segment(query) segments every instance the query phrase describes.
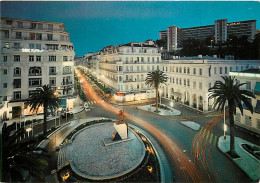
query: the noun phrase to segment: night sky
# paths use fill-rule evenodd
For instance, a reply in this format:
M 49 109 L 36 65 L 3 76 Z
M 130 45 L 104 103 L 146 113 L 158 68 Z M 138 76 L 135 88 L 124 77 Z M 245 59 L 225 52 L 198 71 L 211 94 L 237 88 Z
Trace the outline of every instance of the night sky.
M 235 1 L 227 2 L 216 1 L 211 2 L 197 1 L 189 2 L 185 1 L 163 2 L 99 2 L 49 2 L 44 1 L 40 2 L 0 2 L 1 6 L 1 16 L 5 17 L 27 19 L 61 22 L 65 24 L 66 31 L 70 33 L 71 41 L 74 45 L 77 56 L 82 56 L 89 52 L 95 52 L 100 50 L 107 45 L 113 45 L 127 43 L 133 41 L 144 41 L 148 39 L 153 39 L 155 40 L 159 38 L 159 31 L 166 30 L 168 26 L 175 25 L 181 28 L 208 25 L 214 24 L 214 20 L 221 19 L 228 19 L 228 22 L 240 21 L 253 19 L 257 21 L 257 29 L 260 29 L 260 2 L 239 2 Z

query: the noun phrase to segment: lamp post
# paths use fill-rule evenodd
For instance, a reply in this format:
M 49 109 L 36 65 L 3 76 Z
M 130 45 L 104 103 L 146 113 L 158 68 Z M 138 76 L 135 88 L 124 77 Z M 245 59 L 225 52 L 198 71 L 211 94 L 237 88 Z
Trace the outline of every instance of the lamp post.
M 227 128 L 226 130 L 225 116 L 225 106 L 226 102 L 225 101 L 224 108 L 224 139 L 226 143 L 226 132 Z
M 29 136 L 30 131 L 32 131 L 32 128 L 30 127 L 25 130 L 28 132 L 28 138 Z

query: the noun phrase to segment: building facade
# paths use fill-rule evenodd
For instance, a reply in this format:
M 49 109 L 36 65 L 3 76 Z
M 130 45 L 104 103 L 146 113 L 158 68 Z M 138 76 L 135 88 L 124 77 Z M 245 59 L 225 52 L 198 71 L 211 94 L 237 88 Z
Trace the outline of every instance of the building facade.
M 219 20 L 215 20 L 215 21 L 214 25 L 201 26 L 188 28 L 180 28 L 176 26 L 169 26 L 167 30 L 167 51 L 173 51 L 177 49 L 177 48 L 181 48 L 181 42 L 186 39 L 194 39 L 203 40 L 209 38 L 216 43 L 221 42 L 225 42 L 229 36 L 234 35 L 235 35 L 239 37 L 243 36 L 247 36 L 249 41 L 253 41 L 254 37 L 257 32 L 256 29 L 256 20 L 251 20 L 235 22 L 227 23 L 227 19 L 221 19 Z M 160 31 L 159 34 L 160 39 L 164 37 L 166 31 Z
M 212 87 L 217 80 L 222 80 L 221 76 L 228 76 L 230 71 L 239 71 L 244 70 L 250 68 L 260 68 L 260 60 L 225 60 L 223 59 L 199 55 L 198 57 L 187 57 L 179 58 L 175 60 L 163 60 L 160 66 L 160 70 L 164 71 L 167 75 L 169 79 L 167 85 L 165 86 L 162 85 L 160 95 L 165 98 L 177 101 L 181 103 L 202 111 L 208 111 L 212 110 L 214 101 L 213 99 L 209 100 L 208 96 L 209 94 L 208 89 Z
M 150 39 L 148 41 L 140 43 L 133 42 L 128 44 L 116 46 L 108 46 L 103 49 L 99 53 L 97 57 L 93 57 L 93 63 L 92 74 L 102 81 L 106 85 L 113 89 L 115 93 L 114 97 L 116 101 L 121 102 L 146 99 L 155 97 L 154 88 L 145 85 L 145 80 L 147 73 L 159 69 L 159 65 L 161 60 L 161 55 L 158 50 L 158 49 Z
M 70 37 L 68 32 L 66 32 L 64 24 L 51 22 L 6 18 L 1 18 L 1 46 L 0 69 L 0 112 L 0 116 L 5 119 L 12 119 L 17 117 L 31 114 L 29 107 L 24 104 L 24 100 L 28 98 L 37 88 L 46 84 L 50 84 L 56 90 L 60 92 L 59 98 L 60 96 L 62 99 L 62 103 L 67 105 L 65 107 L 72 108 L 74 103 L 67 97 L 72 95 L 74 91 L 74 52 L 73 45 L 70 41 Z
M 260 69 L 249 69 L 247 70 L 234 72 L 230 72 L 229 75 L 231 76 L 235 76 L 239 83 L 246 83 L 246 85 L 242 85 L 243 89 L 250 91 L 254 94 L 256 98 L 248 98 L 253 107 L 253 114 L 249 111 L 247 106 L 243 103 L 243 116 L 241 113 L 239 109 L 237 107 L 236 111 L 235 120 L 235 124 L 244 128 L 248 129 L 257 133 L 260 134 Z

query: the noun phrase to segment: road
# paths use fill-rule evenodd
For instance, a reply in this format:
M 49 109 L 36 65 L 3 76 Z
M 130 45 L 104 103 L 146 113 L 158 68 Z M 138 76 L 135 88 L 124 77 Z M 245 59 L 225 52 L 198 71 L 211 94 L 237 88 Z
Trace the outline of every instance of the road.
M 217 182 L 251 182 L 247 175 L 238 168 L 222 153 L 216 147 L 217 142 L 216 139 L 223 134 L 223 118 L 219 117 L 201 115 L 189 110 L 182 108 L 178 103 L 173 107 L 182 111 L 181 117 L 162 117 L 158 115 L 136 109 L 137 105 L 125 106 L 111 106 L 104 102 L 91 91 L 90 87 L 81 75 L 79 75 L 88 97 L 92 104 L 92 110 L 88 112 L 87 117 L 91 117 L 100 116 L 110 118 L 115 118 L 115 113 L 120 109 L 126 110 L 129 122 L 140 127 L 153 134 L 153 135 L 164 147 L 166 153 L 167 153 L 172 166 L 173 174 L 178 177 L 176 181 L 185 181 L 190 180 L 194 181 L 199 180 L 195 174 L 199 174 L 204 175 L 202 180 Z M 190 165 L 189 161 L 194 162 L 194 155 L 192 155 L 193 143 L 197 141 L 196 136 L 204 131 L 195 131 L 181 124 L 180 121 L 184 121 L 186 120 L 191 120 L 205 127 L 211 121 L 216 122 L 216 123 L 210 132 L 203 137 L 201 143 L 196 144 L 197 146 L 201 145 L 203 147 L 196 147 L 204 157 L 205 159 L 200 158 L 196 163 Z M 236 136 L 243 138 L 254 143 L 260 143 L 251 135 L 237 129 L 236 132 Z M 164 104 L 169 105 L 169 102 L 163 101 Z M 184 172 L 186 171 L 191 171 L 191 173 Z

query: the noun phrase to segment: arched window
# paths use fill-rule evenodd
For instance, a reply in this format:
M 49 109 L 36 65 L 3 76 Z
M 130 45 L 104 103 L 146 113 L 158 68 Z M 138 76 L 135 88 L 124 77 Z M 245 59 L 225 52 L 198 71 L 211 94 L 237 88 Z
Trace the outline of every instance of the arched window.
M 29 76 L 37 76 L 41 75 L 41 67 L 30 67 L 29 70 Z
M 21 69 L 19 67 L 15 67 L 17 68 L 14 68 L 14 76 L 21 76 Z

